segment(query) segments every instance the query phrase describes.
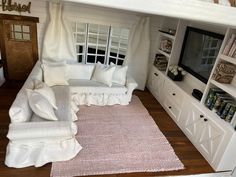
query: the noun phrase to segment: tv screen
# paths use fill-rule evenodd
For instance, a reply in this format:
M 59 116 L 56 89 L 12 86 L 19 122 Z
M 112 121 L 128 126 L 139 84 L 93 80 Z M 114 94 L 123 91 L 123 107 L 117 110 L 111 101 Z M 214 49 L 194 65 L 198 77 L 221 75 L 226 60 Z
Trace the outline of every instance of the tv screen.
M 180 66 L 188 72 L 200 80 L 205 83 L 207 83 L 209 77 L 220 49 L 224 37 L 223 35 L 207 31 L 191 27 L 187 27 L 185 34 L 179 62 L 179 66 Z

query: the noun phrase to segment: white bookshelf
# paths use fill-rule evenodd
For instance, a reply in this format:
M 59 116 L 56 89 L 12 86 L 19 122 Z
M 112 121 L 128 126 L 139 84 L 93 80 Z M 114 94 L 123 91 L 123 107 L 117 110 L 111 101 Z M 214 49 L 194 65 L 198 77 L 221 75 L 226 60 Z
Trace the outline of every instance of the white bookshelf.
M 221 59 L 225 61 L 229 62 L 235 65 L 236 65 L 236 58 L 234 58 L 227 56 L 223 54 L 221 54 L 220 56 L 220 60 Z
M 236 75 L 231 84 L 226 84 L 220 83 L 212 79 L 213 74 L 216 69 L 217 64 L 221 61 L 226 61 L 236 65 L 236 59 L 222 54 L 224 48 L 232 33 L 236 33 L 236 29 L 229 28 L 213 27 L 209 25 L 198 24 L 197 22 L 191 22 L 184 20 L 175 19 L 175 21 L 167 19 L 159 30 L 168 31 L 169 28 L 176 30 L 175 35 L 171 35 L 158 31 L 157 47 L 156 52 L 164 55 L 168 60 L 168 64 L 166 72 L 157 71 L 162 73 L 158 79 L 153 79 L 150 74 L 149 80 L 151 80 L 152 85 L 147 85 L 151 92 L 155 95 L 158 93 L 157 99 L 170 116 L 182 130 L 199 151 L 216 171 L 232 170 L 236 165 L 236 159 L 230 161 L 228 157 L 236 156 L 236 132 L 233 126 L 236 122 L 236 115 L 232 118 L 231 122 L 227 122 L 219 117 L 216 113 L 205 106 L 205 102 L 210 89 L 217 87 L 225 91 L 236 100 Z M 218 55 L 207 84 L 203 83 L 190 74 L 186 75 L 183 81 L 172 81 L 167 75 L 169 65 L 178 65 L 186 28 L 188 26 L 190 26 L 201 29 L 218 33 L 225 34 L 225 37 L 223 41 Z M 172 48 L 170 54 L 160 50 L 160 42 L 163 38 L 172 41 Z M 203 92 L 203 98 L 199 101 L 192 96 L 192 90 L 197 88 Z M 201 138 L 204 137 L 210 144 L 204 144 Z M 204 115 L 204 119 L 199 118 L 199 115 Z M 200 128 L 203 126 L 201 130 L 194 129 L 197 127 Z M 150 70 L 151 73 L 154 71 Z M 207 121 L 203 120 L 206 118 Z
M 170 54 L 165 52 L 160 49 L 158 49 L 157 52 L 167 57 L 167 60 L 169 60 L 170 56 Z
M 217 87 L 223 90 L 229 94 L 233 97 L 236 98 L 236 87 L 235 86 L 230 84 L 226 84 L 220 83 L 214 80 L 211 80 L 210 82 Z
M 170 34 L 159 31 L 160 35 L 165 37 L 171 40 L 174 40 L 175 38 L 175 36 Z

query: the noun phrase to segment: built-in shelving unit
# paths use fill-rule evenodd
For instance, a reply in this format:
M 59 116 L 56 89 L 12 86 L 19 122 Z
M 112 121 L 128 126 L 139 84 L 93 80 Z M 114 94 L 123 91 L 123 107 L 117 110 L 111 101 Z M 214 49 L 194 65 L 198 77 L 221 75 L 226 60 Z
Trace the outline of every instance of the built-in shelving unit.
M 235 65 L 236 65 L 236 58 L 234 58 L 221 54 L 220 54 L 219 58 L 223 60 L 231 63 Z
M 159 49 L 158 48 L 157 52 L 167 57 L 167 60 L 169 60 L 170 56 L 171 55 L 167 53 Z
M 186 75 L 183 81 L 172 81 L 167 74 L 169 65 L 178 65 L 180 55 L 185 33 L 186 26 L 191 26 L 206 30 L 210 31 L 215 28 L 208 24 L 198 26 L 197 22 L 191 22 L 183 20 L 166 18 L 158 32 L 158 41 L 156 52 L 167 57 L 168 61 L 168 65 L 165 71 L 160 71 L 154 66 L 151 68 L 147 85 L 147 86 L 151 92 L 167 112 L 209 163 L 216 171 L 231 170 L 236 166 L 236 159 L 231 160 L 227 159 L 232 156 L 236 156 L 236 132 L 232 124 L 219 117 L 216 113 L 205 106 L 205 102 L 210 89 L 218 87 L 236 99 L 236 78 L 233 79 L 233 83 L 229 84 L 225 84 L 215 81 L 212 77 L 218 63 L 223 60 L 235 65 L 236 65 L 236 59 L 222 54 L 222 52 L 231 34 L 236 33 L 236 29 L 227 28 L 221 29 L 222 34 L 225 34 L 220 51 L 218 55 L 207 84 L 203 83 L 189 74 Z M 166 38 L 172 42 L 171 52 L 169 53 L 160 50 L 160 41 Z M 203 92 L 203 96 L 200 101 L 192 96 L 192 91 L 195 87 Z M 172 29 L 176 31 L 175 35 L 166 34 L 160 31 L 168 31 L 168 29 Z M 236 122 L 236 118 L 235 114 L 232 120 Z
M 235 97 L 236 99 L 236 87 L 235 86 L 230 84 L 226 84 L 220 83 L 214 80 L 211 80 L 210 82 L 217 87 L 223 90 L 229 94 L 233 97 Z

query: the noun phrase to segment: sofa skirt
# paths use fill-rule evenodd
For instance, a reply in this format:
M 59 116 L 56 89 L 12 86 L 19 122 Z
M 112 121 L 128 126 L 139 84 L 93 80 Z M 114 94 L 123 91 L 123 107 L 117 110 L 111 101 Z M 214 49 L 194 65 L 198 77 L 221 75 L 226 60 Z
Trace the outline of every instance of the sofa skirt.
M 93 105 L 102 106 L 109 105 L 113 105 L 117 104 L 122 105 L 128 105 L 131 100 L 130 96 L 126 94 L 109 94 L 101 93 L 103 94 L 87 93 L 74 93 L 72 96 L 72 101 L 77 105 L 89 105 L 87 106 Z
M 76 137 L 70 138 L 72 137 L 64 137 L 64 139 L 56 141 L 54 140 L 43 142 L 38 142 L 36 141 L 32 143 L 17 143 L 9 142 L 6 153 L 5 164 L 9 167 L 19 168 L 31 166 L 39 167 L 44 165 L 45 164 L 50 162 L 61 161 L 69 160 L 76 156 L 77 154 L 82 148 L 75 138 Z

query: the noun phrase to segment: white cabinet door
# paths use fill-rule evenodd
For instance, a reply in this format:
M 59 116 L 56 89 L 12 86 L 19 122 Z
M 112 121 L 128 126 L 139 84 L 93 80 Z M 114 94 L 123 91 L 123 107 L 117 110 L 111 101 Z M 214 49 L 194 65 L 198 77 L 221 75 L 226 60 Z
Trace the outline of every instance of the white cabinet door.
M 221 146 L 226 132 L 219 126 L 214 122 L 211 120 L 212 118 L 205 116 L 204 112 L 202 112 L 200 108 L 193 104 L 188 102 L 184 105 L 184 109 L 181 114 L 180 118 L 181 124 L 182 129 L 191 141 L 197 148 L 208 161 L 210 163 L 212 163 L 216 157 L 218 148 Z
M 160 102 L 162 101 L 162 91 L 164 83 L 164 79 L 165 80 L 163 75 L 154 67 L 153 67 L 148 79 L 148 87 L 152 93 L 155 98 Z

